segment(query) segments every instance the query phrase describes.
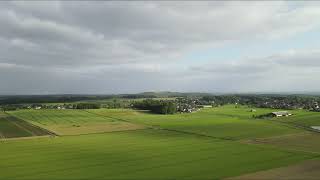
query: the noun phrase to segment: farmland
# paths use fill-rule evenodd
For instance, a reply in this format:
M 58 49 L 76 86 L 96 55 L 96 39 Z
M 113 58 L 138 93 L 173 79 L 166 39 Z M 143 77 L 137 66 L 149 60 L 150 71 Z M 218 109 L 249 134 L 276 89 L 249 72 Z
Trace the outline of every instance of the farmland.
M 25 120 L 35 125 L 40 126 L 56 133 L 60 135 L 72 135 L 94 133 L 98 133 L 116 131 L 127 130 L 140 129 L 144 126 L 121 121 L 117 121 L 108 117 L 104 117 L 87 112 L 83 110 L 39 110 L 41 111 L 33 110 L 23 110 L 21 111 L 12 111 L 11 114 L 17 117 Z
M 315 180 L 319 179 L 320 171 L 319 172 L 320 164 L 319 159 L 315 160 L 312 160 L 288 166 L 289 167 L 284 167 L 268 170 L 250 174 L 245 175 L 228 179 L 229 180 L 255 180 L 259 179 L 262 180 L 279 179 L 283 179 L 287 180 L 294 179 L 302 179 Z
M 292 122 L 300 122 L 299 117 L 311 115 L 320 117 L 320 115 L 300 110 L 294 111 L 294 116 L 290 117 L 267 119 L 257 119 L 253 116 L 275 111 L 271 109 L 258 108 L 253 112 L 250 107 L 242 106 L 228 105 L 214 108 L 205 108 L 197 112 L 185 114 L 163 115 L 155 114 L 145 111 L 126 109 L 59 110 L 22 110 L 12 111 L 4 115 L 25 121 L 57 133 L 59 136 L 49 138 L 3 141 L 0 145 L 0 166 L 1 170 L 0 179 L 139 179 L 165 179 L 169 177 L 173 179 L 219 179 L 231 177 L 241 177 L 247 174 L 267 171 L 276 168 L 280 168 L 302 163 L 307 160 L 319 159 L 320 155 L 320 150 L 317 143 L 320 137 L 317 133 L 309 132 L 305 129 L 296 127 Z M 307 175 L 314 172 L 304 171 Z M 318 167 L 318 160 L 314 166 Z
M 50 132 L 47 131 L 38 127 L 32 125 L 22 120 L 4 113 L 0 113 L 0 139 L 11 138 L 23 137 L 38 136 L 50 135 Z
M 281 151 L 275 149 L 252 145 L 245 145 L 235 142 L 224 141 L 160 130 L 136 130 L 138 131 L 117 132 L 105 134 L 87 135 L 48 139 L 38 139 L 26 140 L 22 142 L 18 141 L 11 141 L 1 145 L 0 153 L 7 156 L 0 156 L 1 175 L 1 179 L 65 179 L 70 176 L 70 179 L 163 179 L 170 176 L 174 179 L 186 178 L 209 179 L 227 177 L 260 170 L 283 166 L 305 159 L 314 157 L 304 153 Z
M 216 108 L 210 108 L 202 109 L 201 112 L 185 114 L 165 115 L 156 115 L 142 111 L 111 109 L 113 110 L 104 109 L 94 110 L 90 110 L 91 112 L 110 117 L 115 117 L 119 119 L 131 121 L 132 122 L 145 124 L 151 126 L 177 130 L 187 132 L 195 133 L 220 138 L 227 138 L 235 140 L 276 136 L 300 132 L 301 130 L 276 122 L 259 120 L 252 118 L 252 114 L 264 114 L 273 110 L 260 108 L 257 112 L 252 113 L 248 107 L 240 107 L 236 108 L 230 105 Z

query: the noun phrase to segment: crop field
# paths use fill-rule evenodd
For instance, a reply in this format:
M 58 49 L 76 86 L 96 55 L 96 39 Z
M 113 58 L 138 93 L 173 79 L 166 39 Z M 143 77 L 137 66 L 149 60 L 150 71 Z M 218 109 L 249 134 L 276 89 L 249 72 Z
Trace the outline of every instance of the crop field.
M 48 135 L 51 134 L 47 131 L 32 125 L 22 120 L 3 113 L 0 113 L 0 139 L 13 138 L 22 137 L 39 136 Z
M 25 110 L 11 111 L 9 115 L 4 113 L 0 118 L 9 117 L 23 120 L 55 132 L 61 136 L 36 139 L 21 139 L 0 142 L 0 170 L 1 168 L 0 179 L 56 179 L 168 179 L 219 179 L 233 177 L 256 177 L 254 173 L 260 173 L 279 168 L 281 172 L 290 171 L 283 168 L 302 163 L 300 170 L 304 167 L 318 167 L 318 164 L 303 164 L 307 160 L 319 159 L 320 153 L 319 138 L 320 134 L 309 132 L 305 129 L 295 127 L 289 119 L 297 119 L 304 114 L 308 116 L 310 112 L 300 111 L 291 117 L 267 119 L 257 119 L 252 116 L 268 113 L 276 110 L 256 108 L 256 112 L 251 112 L 249 107 L 229 105 L 215 108 L 205 108 L 197 112 L 186 114 L 164 115 L 152 114 L 146 111 L 139 111 L 127 109 L 64 110 Z M 313 175 L 315 171 L 305 171 L 305 178 Z
M 116 131 L 127 130 L 131 130 L 144 128 L 143 126 L 121 121 L 119 121 L 106 117 L 104 117 L 81 110 L 21 110 L 19 111 L 10 111 L 11 115 L 25 120 L 31 123 L 42 127 L 54 132 L 59 135 L 73 135 L 94 133 L 98 133 Z
M 319 172 L 320 166 L 320 159 L 316 159 L 314 160 L 307 161 L 300 163 L 296 164 L 285 167 L 277 168 L 273 169 L 245 175 L 237 177 L 228 178 L 228 180 L 258 180 L 256 179 L 262 180 L 279 179 L 286 180 L 295 179 L 318 180 L 320 175 L 320 170 Z
M 186 114 L 164 115 L 156 115 L 142 111 L 111 109 L 105 109 L 91 110 L 91 112 L 108 117 L 112 117 L 120 119 L 153 126 L 158 127 L 206 135 L 218 138 L 224 138 L 236 140 L 244 139 L 268 137 L 301 132 L 301 130 L 287 125 L 285 124 L 272 121 L 256 119 L 251 116 L 256 115 L 263 114 L 274 111 L 270 109 L 256 109 L 256 112 L 250 112 L 251 108 L 245 107 L 240 107 L 236 108 L 232 105 L 215 108 L 205 108 L 198 112 Z
M 313 156 L 305 153 L 284 151 L 255 145 L 246 145 L 236 142 L 220 140 L 160 130 L 139 130 L 135 131 L 128 131 L 99 134 L 53 138 L 49 139 L 35 139 L 20 141 L 10 141 L 0 144 L 0 152 L 2 155 L 0 158 L 0 166 L 1 170 L 0 179 L 164 179 L 167 177 L 174 179 L 213 179 L 239 175 L 246 173 L 283 166 L 303 160 L 313 158 Z

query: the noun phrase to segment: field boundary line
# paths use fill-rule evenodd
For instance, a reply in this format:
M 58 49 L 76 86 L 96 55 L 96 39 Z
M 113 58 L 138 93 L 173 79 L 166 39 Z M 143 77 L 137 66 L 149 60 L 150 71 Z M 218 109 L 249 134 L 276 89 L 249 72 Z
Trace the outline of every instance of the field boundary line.
M 35 136 L 21 137 L 16 137 L 10 138 L 0 139 L 1 142 L 1 140 L 4 141 L 12 141 L 27 140 L 34 139 L 49 138 L 54 136 L 48 135 L 37 135 L 39 136 Z
M 25 120 L 9 114 L 6 112 L 4 113 L 7 114 L 9 116 L 13 117 L 26 123 L 31 126 L 36 127 L 34 128 L 38 128 L 48 133 L 49 135 L 54 136 L 59 136 L 58 134 L 54 132 L 42 127 L 29 122 L 30 121 Z
M 316 133 L 320 133 L 320 130 L 317 130 L 307 126 L 301 125 L 291 122 L 284 122 L 273 119 L 270 120 L 273 122 L 274 122 L 289 126 L 290 127 L 292 127 L 298 129 L 302 129 L 307 131 Z
M 193 132 L 184 131 L 173 129 L 164 128 L 153 125 L 150 125 L 142 123 L 134 123 L 129 120 L 119 118 L 111 117 L 113 116 L 108 116 L 92 112 L 85 110 L 86 112 L 100 116 L 109 118 L 113 119 L 130 123 L 134 124 L 143 125 L 147 127 L 148 128 L 158 130 L 162 130 L 175 132 L 185 134 L 200 136 L 210 138 L 222 140 L 234 141 L 238 140 L 234 138 L 222 137 L 218 137 L 202 134 L 197 133 Z
M 153 129 L 154 127 L 151 125 L 143 123 L 139 123 L 133 122 L 132 121 L 120 118 L 118 118 L 111 116 L 104 115 L 92 112 L 85 110 L 84 110 L 85 112 L 96 115 L 101 117 L 108 118 L 124 122 L 133 124 L 137 125 L 144 126 L 147 128 L 149 128 Z
M 158 130 L 162 130 L 175 132 L 185 134 L 198 136 L 210 138 L 215 139 L 227 141 L 237 141 L 237 139 L 229 137 L 220 137 L 212 136 L 204 134 L 196 133 L 194 132 L 184 131 L 173 129 L 164 128 L 158 127 L 152 127 L 152 129 Z
M 101 132 L 86 133 L 80 134 L 75 134 L 63 135 L 59 135 L 65 137 L 80 136 L 93 135 L 97 134 L 95 135 L 101 134 L 105 134 L 119 132 L 135 131 L 145 130 L 147 129 L 151 129 L 153 128 L 145 127 L 146 128 L 135 129 L 121 130 Z
M 35 136 L 37 135 L 33 132 L 20 125 L 16 122 L 14 122 L 14 120 L 5 119 L 9 122 L 12 123 L 17 127 L 31 134 L 31 136 Z

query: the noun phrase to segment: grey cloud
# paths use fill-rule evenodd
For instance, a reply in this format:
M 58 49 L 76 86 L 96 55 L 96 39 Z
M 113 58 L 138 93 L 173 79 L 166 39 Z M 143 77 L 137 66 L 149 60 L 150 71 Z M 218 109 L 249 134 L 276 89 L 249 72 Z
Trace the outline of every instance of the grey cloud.
M 90 92 L 124 92 L 128 89 L 133 91 L 183 89 L 190 90 L 198 88 L 209 89 L 222 89 L 228 86 L 224 82 L 232 82 L 234 87 L 243 87 L 238 82 L 255 81 L 278 73 L 287 66 L 291 66 L 291 74 L 298 75 L 293 70 L 296 65 L 309 67 L 319 66 L 317 59 L 319 52 L 287 54 L 282 54 L 254 60 L 239 60 L 228 63 L 219 62 L 214 64 L 197 66 L 185 69 L 180 67 L 184 65 L 183 55 L 204 48 L 212 48 L 237 41 L 266 40 L 285 37 L 319 27 L 320 12 L 318 7 L 307 3 L 295 9 L 289 8 L 291 2 L 140 2 L 87 2 L 57 1 L 35 2 L 12 1 L 8 2 L 0 2 L 0 84 L 7 84 L 0 87 L 0 92 L 64 92 L 78 92 L 80 88 Z M 205 85 L 204 81 L 211 81 L 222 88 Z M 301 70 L 301 77 L 310 75 L 307 71 Z
M 271 56 L 248 59 L 240 59 L 231 61 L 228 63 L 214 63 L 191 67 L 189 70 L 199 74 L 199 79 L 215 82 L 220 88 L 227 86 L 235 91 L 239 90 L 254 91 L 261 91 L 262 88 L 265 91 L 285 91 L 289 88 L 292 90 L 312 91 L 318 89 L 318 78 L 320 75 L 320 62 L 319 64 L 320 55 L 319 50 L 291 50 L 291 51 L 279 53 Z
M 310 49 L 312 50 L 307 50 L 301 51 L 293 50 L 280 54 L 275 55 L 268 57 L 269 61 L 273 62 L 273 63 L 285 66 L 298 67 L 316 68 L 320 68 L 320 50 L 314 50 Z
M 286 2 L 260 2 L 248 3 L 230 2 L 224 3 L 212 2 L 94 2 L 13 2 L 4 2 L 0 17 L 0 22 L 3 26 L 0 31 L 0 37 L 9 41 L 16 39 L 36 45 L 33 49 L 29 48 L 27 53 L 23 53 L 21 57 L 11 51 L 3 54 L 17 63 L 37 65 L 37 61 L 42 65 L 79 65 L 123 63 L 142 61 L 164 61 L 168 59 L 173 59 L 178 55 L 205 44 L 209 45 L 229 41 L 254 38 L 274 37 L 274 35 L 295 33 L 320 24 L 316 19 L 320 16 L 320 12 L 309 6 L 293 11 L 288 11 Z
M 222 60 L 218 62 L 199 66 L 194 66 L 189 69 L 191 70 L 201 72 L 211 73 L 234 74 L 259 74 L 268 72 L 275 69 L 288 69 L 286 70 L 298 68 L 302 71 L 306 69 L 310 70 L 310 68 L 320 68 L 320 50 L 308 49 L 310 50 L 291 50 L 272 55 L 266 57 L 254 58 L 241 59 L 229 61 Z

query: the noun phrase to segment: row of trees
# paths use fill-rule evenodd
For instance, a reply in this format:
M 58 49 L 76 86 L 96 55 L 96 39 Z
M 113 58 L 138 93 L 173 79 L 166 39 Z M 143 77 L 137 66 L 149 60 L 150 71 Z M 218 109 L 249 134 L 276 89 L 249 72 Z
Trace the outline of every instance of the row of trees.
M 100 107 L 100 105 L 95 103 L 79 103 L 78 105 L 77 103 L 75 109 L 99 109 Z
M 149 110 L 154 113 L 161 114 L 173 114 L 177 112 L 177 106 L 174 102 L 170 101 L 165 101 L 157 100 L 147 99 L 142 101 L 138 101 L 134 103 L 133 104 L 133 108 L 139 109 L 142 110 Z

